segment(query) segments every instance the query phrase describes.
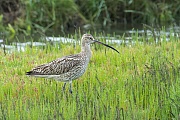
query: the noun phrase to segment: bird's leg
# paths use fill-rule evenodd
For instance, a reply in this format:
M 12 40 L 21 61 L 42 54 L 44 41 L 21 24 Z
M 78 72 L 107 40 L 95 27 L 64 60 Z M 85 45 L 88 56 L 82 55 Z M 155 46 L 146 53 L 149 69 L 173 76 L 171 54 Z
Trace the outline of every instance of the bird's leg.
M 72 81 L 70 81 L 69 83 L 70 85 L 69 87 L 69 91 L 72 95 Z
M 66 81 L 63 86 L 63 91 L 65 91 L 66 83 Z

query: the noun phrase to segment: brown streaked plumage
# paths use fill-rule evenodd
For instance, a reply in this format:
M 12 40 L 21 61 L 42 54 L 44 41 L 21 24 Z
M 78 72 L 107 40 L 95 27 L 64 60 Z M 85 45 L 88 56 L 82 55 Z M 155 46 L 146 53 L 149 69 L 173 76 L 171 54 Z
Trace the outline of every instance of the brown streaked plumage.
M 44 64 L 41 65 L 34 68 L 30 71 L 26 73 L 26 75 L 45 78 L 51 78 L 60 81 L 65 82 L 63 87 L 63 91 L 65 88 L 66 82 L 70 82 L 70 86 L 69 90 L 72 94 L 72 80 L 74 80 L 82 76 L 85 71 L 87 67 L 91 57 L 91 53 L 90 44 L 95 42 L 106 46 L 114 50 L 119 53 L 116 49 L 108 45 L 94 39 L 92 35 L 88 34 L 84 34 L 81 39 L 82 43 L 81 48 L 81 52 L 77 54 L 67 56 L 60 58 L 57 59 L 51 62 Z

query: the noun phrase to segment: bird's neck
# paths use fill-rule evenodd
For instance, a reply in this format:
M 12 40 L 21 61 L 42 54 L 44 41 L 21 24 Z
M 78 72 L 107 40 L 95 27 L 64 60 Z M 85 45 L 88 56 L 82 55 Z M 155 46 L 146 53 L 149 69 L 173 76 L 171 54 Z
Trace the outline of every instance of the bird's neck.
M 82 45 L 81 48 L 81 53 L 84 53 L 90 60 L 91 56 L 91 52 L 90 45 L 86 44 L 84 45 Z

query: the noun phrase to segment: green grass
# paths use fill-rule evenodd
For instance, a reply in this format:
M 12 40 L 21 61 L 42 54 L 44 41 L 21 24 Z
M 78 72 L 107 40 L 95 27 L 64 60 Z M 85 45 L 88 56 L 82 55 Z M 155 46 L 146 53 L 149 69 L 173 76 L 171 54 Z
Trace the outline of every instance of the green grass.
M 95 51 L 94 47 L 92 47 L 93 55 L 87 70 L 85 74 L 77 80 L 73 81 L 73 94 L 70 94 L 67 86 L 65 93 L 62 92 L 63 83 L 45 79 L 29 77 L 25 75 L 25 72 L 40 64 L 48 62 L 62 56 L 76 53 L 80 51 L 80 46 L 66 45 L 58 45 L 54 46 L 49 45 L 42 49 L 34 47 L 33 48 L 27 47 L 25 52 L 15 52 L 5 55 L 1 49 L 0 54 L 0 119 L 11 119 L 9 120 L 18 119 L 65 119 L 69 120 L 72 119 L 105 119 L 109 120 L 118 119 L 137 119 L 135 120 L 144 119 L 179 119 L 180 111 L 180 77 L 179 73 L 180 65 L 180 42 L 171 40 L 170 42 L 163 42 L 160 44 L 141 44 L 137 41 L 135 45 L 129 46 L 113 46 L 121 52 L 118 55 L 116 52 L 104 47 Z M 60 46 L 61 49 L 57 48 Z

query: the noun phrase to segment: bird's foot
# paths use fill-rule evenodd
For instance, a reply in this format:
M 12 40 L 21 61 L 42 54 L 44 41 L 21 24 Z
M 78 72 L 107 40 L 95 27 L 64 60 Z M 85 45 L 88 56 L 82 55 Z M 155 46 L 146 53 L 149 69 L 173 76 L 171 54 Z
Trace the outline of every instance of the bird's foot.
M 70 88 L 69 92 L 72 94 L 72 90 Z
M 69 91 L 72 95 L 72 81 L 70 81 Z M 66 83 L 64 83 L 62 90 L 64 93 L 65 91 Z
M 62 89 L 63 93 L 65 91 L 66 83 L 65 82 Z
M 70 81 L 69 91 L 72 95 L 72 81 Z

